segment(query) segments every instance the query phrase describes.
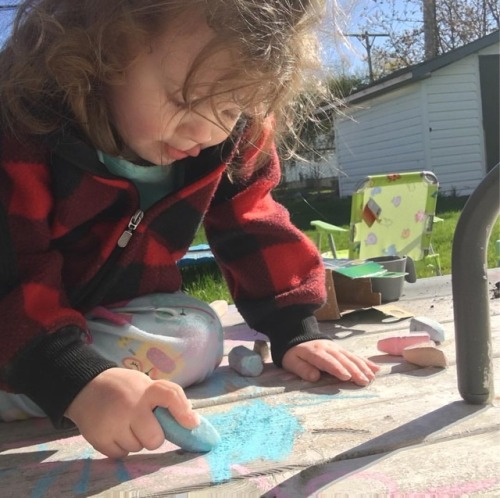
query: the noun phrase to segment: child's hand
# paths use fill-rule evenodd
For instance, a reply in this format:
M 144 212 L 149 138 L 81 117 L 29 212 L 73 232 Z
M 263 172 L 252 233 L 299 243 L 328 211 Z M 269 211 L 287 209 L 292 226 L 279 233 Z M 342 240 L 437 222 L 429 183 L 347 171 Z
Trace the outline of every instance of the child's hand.
M 365 386 L 374 380 L 375 374 L 379 369 L 377 365 L 369 360 L 360 357 L 344 349 L 334 342 L 329 340 L 314 340 L 297 345 L 288 350 L 284 356 L 282 363 L 284 369 L 297 375 L 305 380 L 314 382 L 320 379 L 321 370 L 338 378 L 343 381 L 351 380 L 358 385 Z
M 137 452 L 143 449 L 154 450 L 161 446 L 166 439 L 159 423 L 153 413 L 154 407 L 161 406 L 167 408 L 178 422 L 187 428 L 192 429 L 199 425 L 199 417 L 193 410 L 182 388 L 177 384 L 163 380 L 152 381 L 146 374 L 137 371 L 121 368 L 113 368 L 103 372 L 90 382 L 77 396 L 68 408 L 66 414 L 78 427 L 84 438 L 98 451 L 111 458 L 123 458 L 130 452 Z

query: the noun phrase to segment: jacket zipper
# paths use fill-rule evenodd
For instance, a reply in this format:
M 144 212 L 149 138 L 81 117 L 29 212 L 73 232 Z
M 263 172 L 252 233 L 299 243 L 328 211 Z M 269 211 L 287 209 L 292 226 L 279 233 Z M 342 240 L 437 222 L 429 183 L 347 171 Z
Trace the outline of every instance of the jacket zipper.
M 129 243 L 135 231 L 144 217 L 144 212 L 138 209 L 130 219 L 126 229 L 122 233 L 118 240 L 117 245 L 110 255 L 108 259 L 89 283 L 75 295 L 70 299 L 71 303 L 81 311 L 85 313 L 89 311 L 99 304 L 111 288 L 117 281 L 123 270 L 122 268 L 117 267 L 118 260 L 124 249 Z
M 123 232 L 119 239 L 117 243 L 118 247 L 125 248 L 128 244 L 138 226 L 141 222 L 144 216 L 144 212 L 139 209 L 134 214 L 129 221 L 127 229 Z

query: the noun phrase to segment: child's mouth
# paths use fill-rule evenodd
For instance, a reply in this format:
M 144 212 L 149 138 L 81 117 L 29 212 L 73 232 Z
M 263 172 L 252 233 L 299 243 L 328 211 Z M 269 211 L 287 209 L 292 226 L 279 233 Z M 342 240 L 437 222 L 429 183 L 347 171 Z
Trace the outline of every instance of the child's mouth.
M 199 155 L 200 151 L 200 146 L 195 146 L 188 150 L 184 151 L 171 146 L 166 143 L 164 147 L 166 153 L 168 157 L 175 160 L 179 160 L 183 159 L 187 157 L 195 157 Z

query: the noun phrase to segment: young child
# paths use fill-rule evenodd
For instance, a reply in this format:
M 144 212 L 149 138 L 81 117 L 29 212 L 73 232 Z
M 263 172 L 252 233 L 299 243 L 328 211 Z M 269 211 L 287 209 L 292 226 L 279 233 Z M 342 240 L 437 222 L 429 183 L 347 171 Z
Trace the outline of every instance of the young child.
M 34 416 L 49 416 L 56 428 L 74 424 L 93 447 L 109 457 L 117 458 L 142 449 L 157 449 L 165 439 L 152 411 L 157 406 L 166 407 L 184 427 L 193 428 L 200 422 L 181 388 L 206 379 L 222 358 L 222 329 L 217 317 L 208 305 L 180 293 L 181 279 L 177 264 L 188 248 L 201 222 L 238 308 L 250 326 L 269 336 L 274 363 L 308 381 L 318 381 L 321 371 L 363 386 L 372 381 L 378 366 L 347 351 L 320 333 L 313 312 L 324 303 L 324 269 L 314 245 L 291 224 L 286 210 L 272 199 L 270 191 L 279 182 L 279 166 L 275 144 L 278 133 L 289 120 L 295 99 L 302 90 L 308 63 L 315 49 L 312 33 L 322 7 L 320 0 L 25 0 L 20 6 L 12 34 L 0 54 L 0 338 L 0 418 L 5 421 Z

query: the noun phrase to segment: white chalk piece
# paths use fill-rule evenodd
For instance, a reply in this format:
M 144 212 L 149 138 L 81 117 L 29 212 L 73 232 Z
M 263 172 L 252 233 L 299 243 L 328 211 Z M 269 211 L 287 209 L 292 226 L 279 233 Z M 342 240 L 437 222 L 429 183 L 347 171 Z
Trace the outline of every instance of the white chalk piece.
M 162 428 L 166 439 L 183 449 L 190 452 L 203 453 L 208 452 L 218 445 L 221 439 L 219 433 L 207 419 L 200 415 L 200 425 L 192 430 L 184 428 L 175 420 L 168 410 L 162 407 L 158 407 L 153 411 Z
M 423 316 L 413 317 L 410 321 L 410 333 L 416 333 L 427 332 L 432 340 L 438 343 L 445 341 L 445 330 L 442 324 L 430 318 Z
M 263 370 L 263 362 L 261 356 L 257 353 L 243 346 L 237 346 L 230 351 L 228 358 L 229 366 L 243 376 L 255 377 L 260 375 Z
M 448 366 L 448 362 L 444 352 L 435 346 L 433 342 L 419 344 L 405 348 L 402 355 L 405 360 L 416 365 L 424 367 L 434 367 L 445 368 Z

